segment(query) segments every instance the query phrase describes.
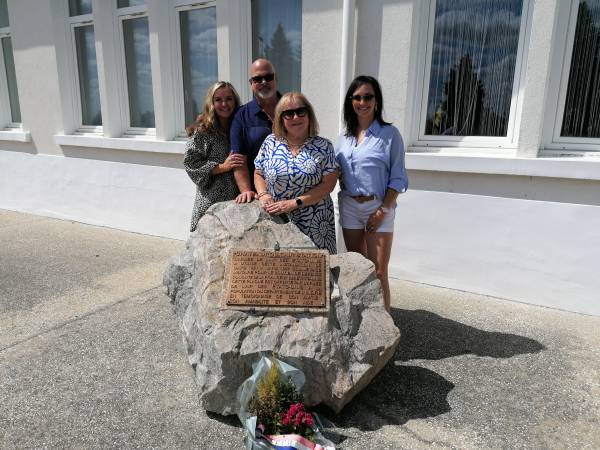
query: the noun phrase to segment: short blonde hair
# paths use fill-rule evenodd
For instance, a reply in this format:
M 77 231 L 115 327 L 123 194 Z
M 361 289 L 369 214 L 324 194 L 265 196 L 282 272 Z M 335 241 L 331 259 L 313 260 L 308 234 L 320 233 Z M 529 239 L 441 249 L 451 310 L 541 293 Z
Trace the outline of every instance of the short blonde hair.
M 282 96 L 276 106 L 273 124 L 273 132 L 276 137 L 281 140 L 286 138 L 287 131 L 285 128 L 282 113 L 287 109 L 289 104 L 294 100 L 302 102 L 307 109 L 309 121 L 309 128 L 308 133 L 309 137 L 313 137 L 319 134 L 319 125 L 312 105 L 302 93 L 298 92 L 291 92 Z

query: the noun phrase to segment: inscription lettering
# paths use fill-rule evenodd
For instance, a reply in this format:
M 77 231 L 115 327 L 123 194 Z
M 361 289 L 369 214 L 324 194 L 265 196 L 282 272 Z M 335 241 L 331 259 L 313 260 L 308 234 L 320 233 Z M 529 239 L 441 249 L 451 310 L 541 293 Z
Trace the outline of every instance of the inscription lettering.
M 326 308 L 328 297 L 328 253 L 324 250 L 290 250 L 284 251 L 232 249 L 226 275 L 225 305 L 232 307 L 263 307 Z

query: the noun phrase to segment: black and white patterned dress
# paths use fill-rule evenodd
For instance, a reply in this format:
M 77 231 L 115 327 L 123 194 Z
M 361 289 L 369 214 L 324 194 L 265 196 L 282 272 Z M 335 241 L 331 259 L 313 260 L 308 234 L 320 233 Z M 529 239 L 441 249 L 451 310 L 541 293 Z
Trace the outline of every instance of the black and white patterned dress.
M 292 199 L 296 198 L 322 182 L 323 177 L 338 170 L 338 165 L 331 141 L 318 136 L 309 138 L 301 148 L 297 156 L 292 154 L 286 142 L 279 141 L 272 133 L 264 140 L 255 162 L 256 170 L 260 171 L 266 183 L 267 190 L 275 200 Z M 326 249 L 332 254 L 336 254 L 336 238 L 334 218 L 334 209 L 331 197 L 328 193 L 324 198 L 314 205 L 305 206 L 288 213 L 289 219 L 321 249 Z
M 230 153 L 229 144 L 226 136 L 214 130 L 202 131 L 198 127 L 187 142 L 184 163 L 185 170 L 197 187 L 195 201 L 192 214 L 190 231 L 195 231 L 199 220 L 210 206 L 216 203 L 235 199 L 239 192 L 232 171 L 212 176 L 211 171 L 219 164 L 223 163 Z

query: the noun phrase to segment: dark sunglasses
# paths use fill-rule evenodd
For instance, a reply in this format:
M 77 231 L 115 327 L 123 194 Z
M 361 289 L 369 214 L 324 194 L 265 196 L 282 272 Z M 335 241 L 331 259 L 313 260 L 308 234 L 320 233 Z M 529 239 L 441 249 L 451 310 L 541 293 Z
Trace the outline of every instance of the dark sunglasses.
M 369 102 L 375 98 L 375 95 L 371 94 L 367 94 L 365 95 L 354 95 L 350 96 L 350 99 L 353 101 L 359 102 L 362 100 Z
M 294 116 L 300 117 L 305 117 L 309 110 L 305 107 L 298 107 L 300 108 L 286 110 L 282 111 L 282 117 L 287 120 L 290 120 L 294 118 Z
M 275 76 L 274 73 L 269 73 L 267 74 L 254 76 L 250 78 L 250 82 L 256 84 L 260 84 L 264 81 L 267 82 L 271 82 L 273 81 Z

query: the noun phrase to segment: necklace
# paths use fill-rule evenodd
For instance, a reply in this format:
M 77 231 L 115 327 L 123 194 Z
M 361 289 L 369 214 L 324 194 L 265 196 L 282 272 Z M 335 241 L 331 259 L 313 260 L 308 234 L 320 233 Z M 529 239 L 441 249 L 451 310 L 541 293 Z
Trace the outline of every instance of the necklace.
M 292 155 L 296 156 L 299 154 L 300 150 L 304 145 L 306 141 L 296 144 L 298 143 L 293 143 L 288 140 L 286 140 L 289 149 L 292 154 Z

